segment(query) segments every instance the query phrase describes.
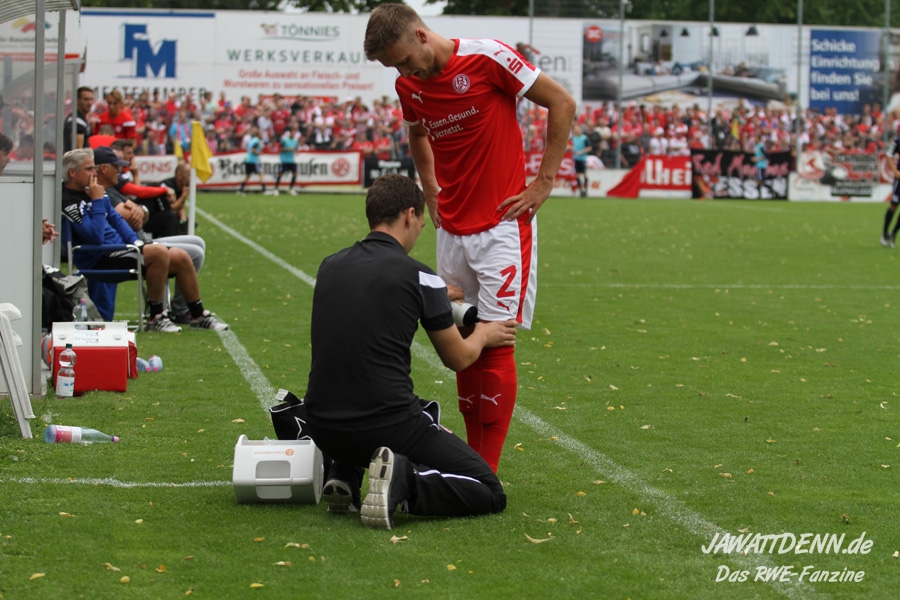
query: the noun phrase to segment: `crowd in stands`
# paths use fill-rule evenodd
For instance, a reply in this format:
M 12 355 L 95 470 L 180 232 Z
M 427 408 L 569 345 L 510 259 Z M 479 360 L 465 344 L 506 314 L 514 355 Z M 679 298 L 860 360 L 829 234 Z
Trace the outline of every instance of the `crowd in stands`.
M 649 155 L 689 155 L 692 149 L 713 149 L 753 152 L 757 135 L 760 134 L 768 152 L 794 152 L 800 146 L 811 144 L 834 154 L 883 153 L 886 130 L 891 141 L 897 133 L 897 114 L 885 114 L 880 104 L 864 105 L 862 113 L 857 115 L 839 115 L 834 107 L 825 110 L 807 109 L 799 127 L 794 111 L 784 108 L 753 106 L 741 98 L 734 109 L 728 110 L 720 103 L 714 108 L 711 123 L 707 111 L 698 104 L 684 108 L 678 105 L 669 107 L 640 105 L 633 101 L 627 104 L 621 114 L 621 145 L 618 140 L 620 114 L 612 102 L 594 106 L 586 103 L 576 118 L 590 138 L 594 153 L 606 167 L 614 164 L 616 150 L 621 151 L 621 164 L 626 167 L 634 165 L 641 157 Z M 532 111 L 525 112 L 523 133 L 530 133 L 545 117 Z M 539 134 L 532 136 L 532 149 L 539 149 L 542 142 Z
M 385 97 L 367 104 L 360 97 L 341 100 L 306 97 L 258 96 L 255 102 L 246 95 L 234 106 L 222 92 L 216 100 L 212 92 L 206 92 L 197 100 L 189 93 L 180 98 L 173 93 L 163 100 L 158 91 L 142 93 L 135 97 L 115 91 L 93 100 L 83 116 L 89 136 L 102 136 L 91 145 L 123 137 L 135 139 L 135 153 L 141 155 L 174 154 L 176 145 L 189 151 L 192 120 L 202 122 L 212 153 L 246 150 L 251 127 L 257 127 L 266 153 L 278 153 L 280 137 L 287 131 L 298 143 L 298 150 L 354 150 L 383 159 L 403 159 L 409 151 L 399 103 Z M 752 151 L 759 133 L 769 152 L 794 151 L 798 145 L 797 120 L 790 108 L 754 106 L 742 98 L 732 110 L 718 103 L 710 121 L 704 102 L 685 107 L 642 104 L 630 100 L 619 112 L 613 102 L 583 104 L 576 118 L 591 141 L 591 167 L 612 167 L 618 151 L 622 167 L 630 167 L 646 155 L 689 155 L 692 148 Z M 832 153 L 870 153 L 883 151 L 886 128 L 891 140 L 897 132 L 897 115 L 885 113 L 879 103 L 864 106 L 861 115 L 840 115 L 832 108 L 822 111 L 806 109 L 799 135 L 801 145 L 812 144 Z M 17 106 L 5 112 L 11 126 L 5 129 L 14 142 L 13 160 L 31 160 L 35 154 L 33 112 Z M 542 152 L 546 136 L 546 111 L 523 100 L 518 113 L 526 151 Z M 53 143 L 48 141 L 43 148 L 44 158 L 55 158 Z M 46 115 L 44 132 L 50 131 L 56 115 Z

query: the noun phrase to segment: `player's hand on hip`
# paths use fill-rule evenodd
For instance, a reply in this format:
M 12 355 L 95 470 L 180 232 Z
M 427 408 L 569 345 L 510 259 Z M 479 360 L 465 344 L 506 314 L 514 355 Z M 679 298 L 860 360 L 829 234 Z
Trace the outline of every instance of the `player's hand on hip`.
M 499 205 L 498 210 L 503 213 L 502 219 L 509 221 L 515 220 L 523 215 L 527 215 L 526 219 L 526 223 L 530 223 L 538 210 L 547 198 L 552 187 L 545 189 L 538 189 L 537 182 L 533 182 L 524 192 L 506 199 Z

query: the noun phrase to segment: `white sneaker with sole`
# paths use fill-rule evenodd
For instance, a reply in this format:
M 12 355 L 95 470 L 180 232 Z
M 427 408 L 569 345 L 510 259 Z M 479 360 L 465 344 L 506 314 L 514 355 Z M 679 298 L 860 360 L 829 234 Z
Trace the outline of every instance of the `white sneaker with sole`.
M 151 332 L 152 331 L 170 333 L 182 332 L 182 328 L 174 324 L 168 317 L 167 313 L 164 312 L 159 314 L 146 322 L 145 331 Z

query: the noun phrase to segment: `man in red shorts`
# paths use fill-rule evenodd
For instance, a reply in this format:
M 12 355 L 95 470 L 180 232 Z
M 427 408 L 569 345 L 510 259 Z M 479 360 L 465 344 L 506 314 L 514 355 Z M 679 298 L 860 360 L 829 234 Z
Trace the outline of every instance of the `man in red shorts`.
M 507 44 L 489 39 L 446 39 L 428 28 L 414 10 L 402 4 L 383 4 L 372 11 L 363 44 L 367 58 L 399 71 L 396 87 L 409 133 L 409 146 L 423 186 L 431 219 L 438 230 L 438 274 L 448 283 L 462 288 L 466 301 L 477 306 L 482 321 L 517 320 L 522 328 L 530 328 L 536 291 L 536 213 L 549 195 L 564 154 L 575 111 L 575 101 L 562 86 L 533 66 Z M 477 362 L 457 375 L 459 405 L 465 421 L 468 442 L 496 472 L 516 399 L 517 383 L 515 359 L 512 346 L 485 349 Z M 523 97 L 549 110 L 547 139 L 541 167 L 535 180 L 526 187 L 523 146 L 516 110 L 517 102 Z

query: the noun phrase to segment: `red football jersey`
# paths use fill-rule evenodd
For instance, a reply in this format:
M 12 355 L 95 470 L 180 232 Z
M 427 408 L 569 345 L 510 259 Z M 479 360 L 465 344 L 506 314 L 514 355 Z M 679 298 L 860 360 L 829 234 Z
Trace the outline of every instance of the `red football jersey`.
M 98 121 L 95 126 L 94 134 L 99 134 L 101 127 L 105 124 L 109 124 L 113 126 L 115 138 L 119 139 L 126 138 L 135 139 L 135 134 L 136 122 L 130 111 L 125 110 L 121 110 L 116 117 L 111 118 L 108 111 L 98 115 Z
M 455 39 L 456 48 L 441 73 L 426 80 L 410 77 L 397 78 L 396 88 L 403 110 L 404 121 L 409 125 L 421 123 L 427 131 L 435 162 L 435 172 L 441 191 L 438 197 L 442 227 L 452 234 L 465 235 L 485 231 L 499 223 L 502 215 L 495 209 L 506 199 L 522 192 L 526 188 L 523 144 L 516 113 L 517 101 L 534 83 L 540 72 L 511 47 L 499 41 L 484 39 Z

